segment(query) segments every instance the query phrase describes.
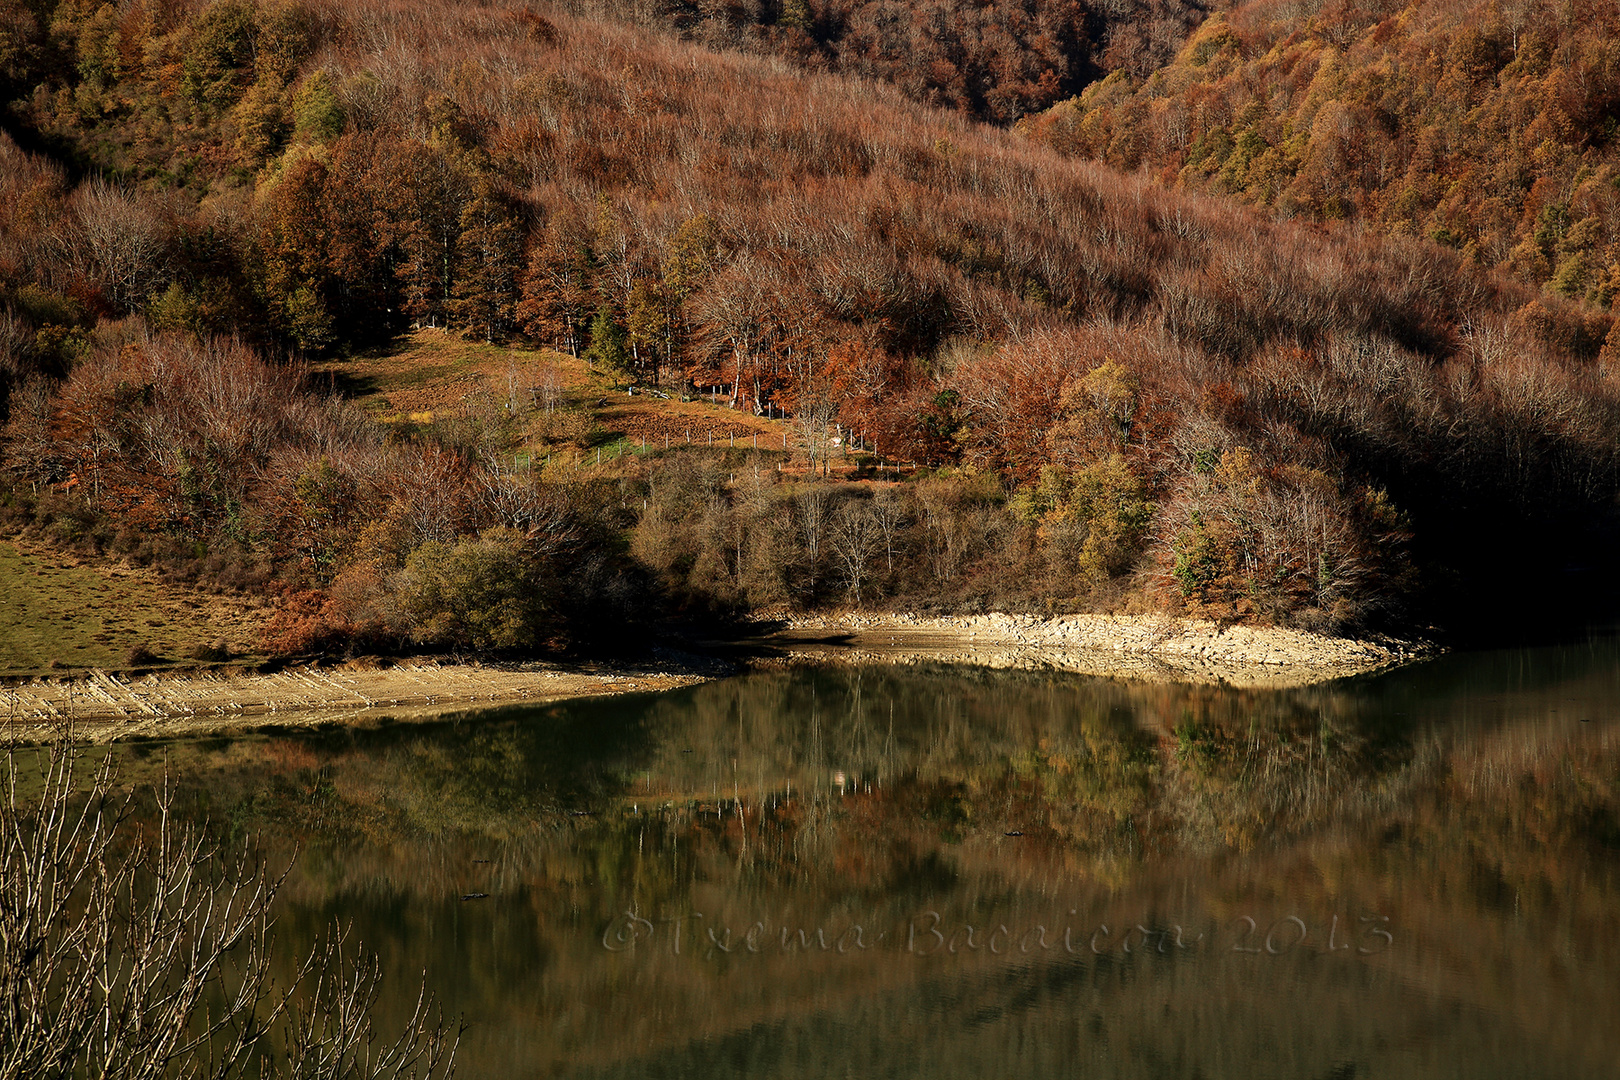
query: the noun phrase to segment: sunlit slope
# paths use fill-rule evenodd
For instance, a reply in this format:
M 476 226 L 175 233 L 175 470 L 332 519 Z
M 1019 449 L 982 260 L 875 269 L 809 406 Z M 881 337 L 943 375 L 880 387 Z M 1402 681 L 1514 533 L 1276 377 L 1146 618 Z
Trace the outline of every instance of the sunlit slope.
M 380 341 L 419 324 L 594 356 L 637 380 L 712 386 L 737 411 L 802 419 L 810 432 L 847 433 L 895 458 L 990 476 L 982 497 L 1006 512 L 974 555 L 987 566 L 1023 551 L 1052 564 L 1070 605 L 1119 603 L 1336 630 L 1419 623 L 1522 603 L 1543 608 L 1601 600 L 1603 582 L 1564 573 L 1591 566 L 1616 497 L 1617 375 L 1599 356 L 1613 320 L 1512 283 L 1429 241 L 1317 232 L 1065 157 L 1022 137 L 910 102 L 894 89 L 540 9 L 374 3 L 317 9 L 275 50 L 198 54 L 199 42 L 261 41 L 279 21 L 249 4 L 178 13 L 146 42 L 193 75 L 166 83 L 161 64 L 62 69 L 18 103 L 19 123 L 65 160 L 142 182 L 136 194 L 68 193 L 74 181 L 10 150 L 3 237 L 26 374 L 73 372 L 53 407 L 92 428 L 118 431 L 127 400 L 86 412 L 93 384 L 118 381 L 114 358 L 129 340 L 37 334 L 50 318 L 134 313 L 161 327 L 241 333 L 317 357 Z M 147 221 L 161 203 L 171 225 L 155 233 L 169 259 L 113 265 L 111 254 L 69 265 L 41 231 L 41 219 Z M 57 483 L 87 458 L 36 415 L 13 464 Z M 274 502 L 263 460 L 224 466 L 251 509 Z M 164 460 L 133 454 L 118 466 L 171 483 Z M 331 559 L 347 559 L 353 535 L 332 536 Z M 685 594 L 709 585 L 684 578 L 665 583 Z
M 1501 268 L 1555 295 L 1578 298 L 1606 310 L 1620 291 L 1616 125 L 1620 118 L 1620 27 L 1612 5 L 1427 1 L 1413 4 L 1367 2 L 1307 7 L 1259 0 L 1231 5 L 1198 30 L 1176 58 L 1150 74 L 1118 74 L 1027 123 L 1028 134 L 1065 152 L 1147 172 L 1172 186 L 1215 193 L 1291 216 L 1357 222 L 1382 233 L 1423 237 L 1457 250 L 1472 264 Z
M 155 573 L 128 566 L 107 566 L 98 561 L 67 557 L 34 544 L 22 551 L 9 544 L 0 544 L 0 677 L 36 676 L 50 672 L 78 675 L 91 668 L 107 670 L 208 666 L 231 659 L 256 659 L 258 622 L 264 615 L 263 604 L 245 596 L 168 586 Z

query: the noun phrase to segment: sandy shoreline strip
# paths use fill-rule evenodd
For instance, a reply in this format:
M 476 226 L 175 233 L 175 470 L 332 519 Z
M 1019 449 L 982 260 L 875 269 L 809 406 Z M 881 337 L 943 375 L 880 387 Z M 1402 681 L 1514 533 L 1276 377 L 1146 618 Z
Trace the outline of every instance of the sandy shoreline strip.
M 34 680 L 0 690 L 0 719 L 6 720 L 14 737 L 31 740 L 45 737 L 68 720 L 81 735 L 95 741 L 192 735 L 267 727 L 306 727 L 386 716 L 397 719 L 427 719 L 466 707 L 550 702 L 575 698 L 672 689 L 708 680 L 715 673 L 685 669 L 680 665 L 602 670 L 579 670 L 539 664 L 505 667 L 425 661 L 382 666 L 292 667 L 271 674 L 172 674 L 129 677 L 97 671 L 84 676 Z
M 275 727 L 306 727 L 380 719 L 429 719 L 468 707 L 553 701 L 678 688 L 735 671 L 729 664 L 671 655 L 649 665 L 581 668 L 538 663 L 508 666 L 410 661 L 393 664 L 290 667 L 277 672 L 119 675 L 96 671 L 87 675 L 36 679 L 0 689 L 0 713 L 13 737 L 31 741 L 46 738 L 66 720 L 92 740 L 187 736 Z M 1423 643 L 1334 639 L 1292 630 L 1235 626 L 1143 616 L 1074 615 L 1047 619 L 999 614 L 947 618 L 853 614 L 791 618 L 773 623 L 752 641 L 774 653 L 775 662 L 961 663 L 993 668 L 1050 669 L 1104 677 L 1264 688 L 1302 686 L 1387 668 L 1436 651 Z
M 1281 628 L 1219 625 L 1205 621 L 1122 615 L 1070 615 L 1047 618 L 1001 614 L 931 618 L 918 615 L 842 615 L 789 618 L 774 638 L 791 644 L 788 654 L 814 660 L 838 659 L 895 662 L 965 662 L 991 667 L 1035 669 L 1048 668 L 1098 676 L 1253 687 L 1302 686 L 1376 671 L 1432 655 L 1439 650 L 1425 642 L 1336 638 Z

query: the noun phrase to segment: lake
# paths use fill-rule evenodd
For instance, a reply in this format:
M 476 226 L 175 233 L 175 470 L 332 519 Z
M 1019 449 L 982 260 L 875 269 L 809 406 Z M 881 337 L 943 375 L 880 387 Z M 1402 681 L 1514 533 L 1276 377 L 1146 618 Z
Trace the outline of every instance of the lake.
M 1240 690 L 928 665 L 784 667 L 668 693 L 461 714 L 442 723 L 127 746 L 126 775 L 150 774 L 165 756 L 181 782 L 183 807 L 234 839 L 255 835 L 278 857 L 300 849 L 280 902 L 280 950 L 290 959 L 339 919 L 380 956 L 390 981 L 378 1009 L 385 1027 L 406 1017 L 422 982 L 469 1025 L 459 1059 L 461 1077 L 1587 1077 L 1620 1075 L 1620 638 L 1607 630 L 1558 645 L 1448 655 L 1392 672 L 1296 690 Z

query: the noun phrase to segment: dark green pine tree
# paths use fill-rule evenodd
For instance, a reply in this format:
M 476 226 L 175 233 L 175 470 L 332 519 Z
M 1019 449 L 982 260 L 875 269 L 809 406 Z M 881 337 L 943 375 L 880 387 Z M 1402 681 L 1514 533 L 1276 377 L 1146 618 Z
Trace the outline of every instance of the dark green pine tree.
M 590 329 L 590 344 L 583 355 L 590 364 L 615 372 L 625 372 L 629 370 L 630 362 L 627 333 L 615 318 L 611 307 L 604 303 L 598 310 L 592 321 Z

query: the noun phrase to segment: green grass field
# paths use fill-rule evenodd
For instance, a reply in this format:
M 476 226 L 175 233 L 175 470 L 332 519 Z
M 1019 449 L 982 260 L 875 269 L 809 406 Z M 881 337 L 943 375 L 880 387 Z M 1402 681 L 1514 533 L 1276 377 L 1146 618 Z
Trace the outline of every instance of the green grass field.
M 143 645 L 156 659 L 135 666 L 195 665 L 194 650 L 223 638 L 236 656 L 253 649 L 259 614 L 242 603 L 189 590 L 166 587 L 149 573 L 124 567 L 75 565 L 73 559 L 51 553 L 31 553 L 0 541 L 0 678 L 96 668 L 118 670 L 130 667 L 131 650 Z

